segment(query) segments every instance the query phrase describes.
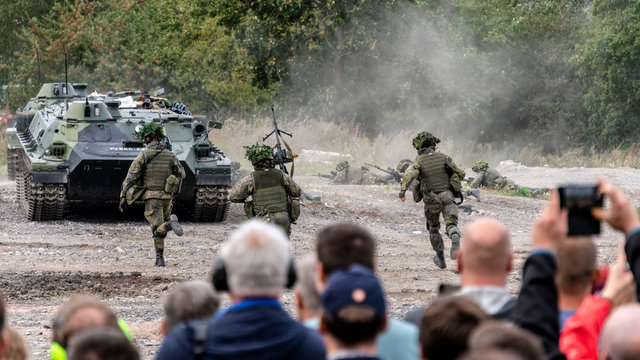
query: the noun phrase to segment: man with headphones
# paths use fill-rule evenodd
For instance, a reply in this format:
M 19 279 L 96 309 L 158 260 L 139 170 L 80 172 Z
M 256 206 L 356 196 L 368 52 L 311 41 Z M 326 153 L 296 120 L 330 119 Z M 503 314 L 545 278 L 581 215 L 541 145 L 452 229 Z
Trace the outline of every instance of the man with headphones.
M 278 300 L 286 287 L 292 287 L 295 280 L 295 266 L 290 255 L 290 247 L 286 236 L 280 227 L 257 220 L 252 220 L 242 225 L 223 246 L 214 266 L 212 278 L 217 291 L 230 291 L 232 305 L 204 323 L 196 321 L 177 326 L 165 339 L 155 360 L 181 359 L 224 359 L 247 360 L 251 359 L 274 360 L 300 359 L 313 360 L 324 360 L 326 355 L 322 339 L 317 332 L 307 328 L 290 317 Z

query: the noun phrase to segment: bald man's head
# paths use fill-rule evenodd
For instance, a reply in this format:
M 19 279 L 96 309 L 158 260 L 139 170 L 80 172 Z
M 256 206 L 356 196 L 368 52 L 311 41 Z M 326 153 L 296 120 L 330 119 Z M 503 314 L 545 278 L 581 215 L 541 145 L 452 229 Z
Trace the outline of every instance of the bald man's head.
M 606 322 L 602 334 L 602 345 L 601 349 L 602 353 L 601 359 L 614 360 L 625 360 L 640 359 L 640 304 L 635 303 L 633 304 L 623 305 L 614 311 Z
M 511 270 L 512 258 L 510 237 L 506 229 L 502 224 L 495 220 L 487 218 L 481 218 L 469 224 L 464 231 L 458 261 L 458 267 L 460 271 L 463 286 L 478 285 L 478 286 L 489 285 L 504 286 L 508 275 Z

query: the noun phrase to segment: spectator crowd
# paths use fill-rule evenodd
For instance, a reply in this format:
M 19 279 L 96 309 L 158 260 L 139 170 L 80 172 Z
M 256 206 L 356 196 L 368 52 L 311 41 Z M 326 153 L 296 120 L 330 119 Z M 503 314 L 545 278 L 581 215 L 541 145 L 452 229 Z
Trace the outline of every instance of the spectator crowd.
M 431 303 L 411 312 L 403 320 L 390 317 L 383 285 L 376 272 L 375 258 L 377 241 L 370 232 L 356 224 L 340 223 L 327 226 L 316 233 L 315 252 L 295 262 L 285 233 L 275 226 L 254 220 L 241 225 L 224 244 L 214 264 L 210 281 L 190 281 L 172 288 L 163 299 L 164 316 L 159 326 L 164 339 L 155 359 L 280 359 L 493 360 L 591 359 L 614 360 L 640 359 L 640 305 L 637 301 L 640 288 L 640 220 L 629 199 L 616 187 L 600 179 L 597 190 L 609 199 L 608 209 L 594 211 L 593 216 L 607 223 L 621 235 L 617 261 L 607 268 L 597 268 L 597 249 L 591 237 L 567 237 L 567 210 L 561 208 L 558 192 L 552 192 L 549 202 L 533 226 L 530 252 L 524 264 L 521 287 L 516 297 L 505 287 L 513 266 L 513 254 L 509 232 L 499 221 L 487 218 L 476 219 L 465 228 L 457 258 L 460 287 L 442 287 L 441 295 Z M 135 342 L 124 321 L 101 301 L 83 296 L 72 298 L 60 307 L 52 322 L 51 359 L 126 360 L 140 358 Z M 0 302 L 0 359 L 25 359 L 27 355 L 21 336 L 5 325 L 5 305 Z M 297 320 L 285 310 L 279 300 L 287 287 L 294 290 Z M 219 309 L 221 291 L 230 292 L 231 306 Z

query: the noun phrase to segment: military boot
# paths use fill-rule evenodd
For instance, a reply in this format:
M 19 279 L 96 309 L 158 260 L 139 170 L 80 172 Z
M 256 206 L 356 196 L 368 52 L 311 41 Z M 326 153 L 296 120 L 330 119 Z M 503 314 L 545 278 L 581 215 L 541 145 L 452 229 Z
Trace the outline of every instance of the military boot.
M 155 266 L 160 267 L 165 267 L 165 263 L 163 255 L 163 249 L 156 249 L 156 259 Z
M 450 253 L 450 257 L 452 260 L 456 260 L 457 256 L 457 252 L 459 251 L 460 243 L 460 235 L 456 233 L 451 236 L 452 245 L 451 248 Z
M 446 268 L 446 264 L 445 260 L 444 253 L 443 251 L 437 251 L 433 258 L 434 264 L 441 269 L 445 269 Z
M 172 230 L 178 236 L 182 236 L 183 234 L 183 230 L 180 223 L 178 221 L 177 215 L 173 214 L 170 217 L 169 221 L 165 223 L 165 227 L 167 231 Z

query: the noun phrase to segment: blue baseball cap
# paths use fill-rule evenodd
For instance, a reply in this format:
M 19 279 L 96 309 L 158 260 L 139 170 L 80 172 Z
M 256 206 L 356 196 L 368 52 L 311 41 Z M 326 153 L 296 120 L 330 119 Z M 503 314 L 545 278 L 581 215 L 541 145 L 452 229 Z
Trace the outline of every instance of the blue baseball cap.
M 343 310 L 350 308 L 370 309 L 372 316 L 371 321 L 382 319 L 386 313 L 386 305 L 385 296 L 380 281 L 372 271 L 367 268 L 360 265 L 352 265 L 347 271 L 334 271 L 330 276 L 325 290 L 321 297 L 322 306 L 327 313 L 334 319 L 348 321 L 345 317 Z

